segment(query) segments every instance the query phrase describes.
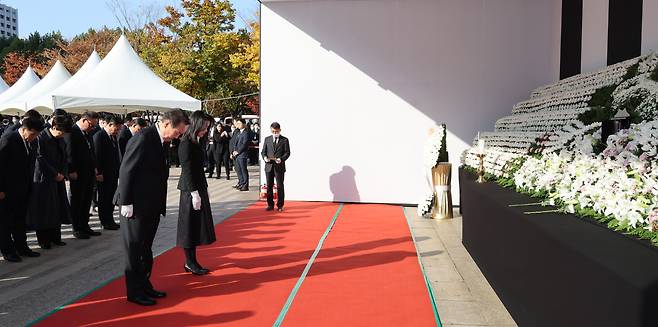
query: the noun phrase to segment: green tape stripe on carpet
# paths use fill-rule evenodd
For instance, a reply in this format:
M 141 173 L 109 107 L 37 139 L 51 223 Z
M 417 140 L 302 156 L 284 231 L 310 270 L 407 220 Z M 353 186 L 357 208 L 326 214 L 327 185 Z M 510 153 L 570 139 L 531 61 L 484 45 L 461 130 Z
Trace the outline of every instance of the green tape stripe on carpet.
M 423 264 L 421 258 L 420 253 L 416 244 L 415 239 L 414 239 L 413 243 L 416 250 L 418 261 L 423 275 L 430 299 L 432 306 L 436 323 L 438 327 L 442 327 L 442 325 L 438 311 L 438 309 L 434 292 L 429 279 L 427 275 Z M 401 207 L 402 210 L 407 222 L 408 228 L 409 226 L 409 231 L 413 239 L 413 234 L 409 220 L 409 217 L 407 216 L 405 208 Z
M 87 291 L 54 309 L 50 311 L 38 318 L 30 322 L 25 325 L 26 327 L 30 327 L 38 325 L 42 321 L 54 314 L 64 309 L 64 308 L 77 302 L 94 292 L 108 285 L 114 281 L 124 276 L 123 272 L 118 275 L 109 279 L 93 288 Z M 248 207 L 245 207 L 229 215 L 217 224 L 220 224 L 240 212 L 246 209 Z M 173 244 L 159 254 L 157 254 L 154 258 L 159 256 L 176 247 L 177 245 Z
M 325 232 L 319 241 L 317 246 L 314 252 L 310 258 L 305 268 L 291 292 L 278 317 L 272 326 L 278 327 L 282 324 L 284 319 L 288 312 L 292 303 L 300 288 L 304 280 L 311 268 L 326 239 L 334 225 L 344 205 L 341 203 L 334 215 Z

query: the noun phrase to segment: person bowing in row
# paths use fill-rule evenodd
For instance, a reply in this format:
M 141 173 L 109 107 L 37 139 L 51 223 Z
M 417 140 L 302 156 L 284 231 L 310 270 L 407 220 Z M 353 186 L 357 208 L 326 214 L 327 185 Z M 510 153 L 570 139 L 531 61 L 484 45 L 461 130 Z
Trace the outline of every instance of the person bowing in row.
M 203 159 L 203 148 L 200 141 L 208 132 L 212 117 L 200 111 L 195 111 L 190 118 L 190 127 L 181 139 L 178 149 L 182 172 L 178 185 L 180 192 L 178 227 L 177 234 L 177 245 L 184 249 L 186 259 L 184 266 L 184 270 L 195 275 L 204 275 L 209 273 L 208 269 L 202 267 L 196 259 L 196 246 L 213 244 L 216 239 L 208 192 L 208 185 L 204 174 Z

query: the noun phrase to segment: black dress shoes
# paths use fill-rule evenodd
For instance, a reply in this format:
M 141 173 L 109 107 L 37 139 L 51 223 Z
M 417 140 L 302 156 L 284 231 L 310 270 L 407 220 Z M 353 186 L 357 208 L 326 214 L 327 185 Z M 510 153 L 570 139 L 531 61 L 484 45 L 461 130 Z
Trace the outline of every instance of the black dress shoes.
M 230 180 L 230 176 L 226 176 L 226 180 Z
M 120 225 L 115 223 L 116 224 L 111 224 L 105 225 L 104 224 L 103 229 L 108 230 L 118 230 L 120 229 Z
M 272 211 L 275 209 L 272 207 L 268 207 L 264 210 L 268 211 Z
M 86 231 L 87 234 L 91 236 L 98 236 L 102 235 L 101 232 L 95 231 L 91 229 L 90 229 Z
M 202 276 L 200 275 L 205 275 L 209 273 L 209 270 L 203 268 L 197 267 L 190 267 L 189 265 L 185 264 L 184 266 L 184 270 L 187 272 L 191 272 L 192 274 Z
M 139 305 L 146 306 L 151 306 L 156 304 L 156 301 L 149 297 L 145 296 L 136 296 L 134 297 L 128 297 L 127 299 L 128 301 Z
M 60 240 L 61 241 L 54 241 L 53 244 L 57 246 L 65 246 L 66 244 L 66 243 Z
M 167 296 L 166 292 L 158 291 L 154 289 L 147 289 L 145 292 L 148 297 L 155 298 L 163 298 Z
M 12 254 L 3 254 L 4 260 L 8 262 L 21 262 L 22 260 L 22 258 L 16 254 L 14 253 L 10 253 Z
M 73 234 L 75 238 L 80 239 L 90 239 L 90 235 L 84 232 L 75 231 Z
M 237 189 L 240 191 L 244 191 L 242 192 L 246 191 L 249 191 L 249 188 L 247 187 L 242 187 Z
M 33 257 L 31 258 L 39 257 L 40 255 L 40 253 L 30 250 L 26 250 L 24 251 L 18 251 L 18 255 L 22 256 L 23 257 Z
M 49 243 L 39 243 L 39 247 L 42 249 L 51 249 L 51 244 Z

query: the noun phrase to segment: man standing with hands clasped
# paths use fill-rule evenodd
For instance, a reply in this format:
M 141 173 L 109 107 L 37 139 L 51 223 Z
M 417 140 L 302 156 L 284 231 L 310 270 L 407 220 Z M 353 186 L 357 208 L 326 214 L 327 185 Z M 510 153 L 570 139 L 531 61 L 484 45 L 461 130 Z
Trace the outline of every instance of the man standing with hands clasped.
M 149 279 L 151 274 L 153 263 L 152 245 L 160 222 L 160 216 L 166 213 L 167 182 L 169 175 L 166 152 L 170 142 L 186 132 L 189 125 L 189 119 L 186 113 L 179 109 L 164 113 L 162 120 L 136 134 L 129 140 L 119 173 L 119 184 L 114 203 L 121 206 L 121 227 L 126 259 L 125 275 L 126 279 L 127 300 L 140 305 L 156 305 L 154 298 L 165 298 L 166 293 L 155 290 Z
M 250 143 L 250 133 L 246 126 L 245 120 L 242 118 L 238 118 L 235 120 L 237 128 L 234 133 L 238 133 L 232 153 L 232 158 L 234 159 L 239 181 L 235 188 L 240 191 L 248 191 L 249 189 L 248 160 L 248 148 Z
M 277 205 L 277 211 L 283 212 L 285 192 L 284 191 L 284 177 L 286 169 L 285 162 L 290 156 L 290 151 L 289 140 L 285 137 L 280 135 L 281 127 L 278 122 L 271 123 L 271 131 L 272 135 L 265 138 L 263 148 L 261 154 L 265 162 L 265 170 L 267 186 L 267 200 L 268 206 L 266 210 L 270 211 L 274 209 L 273 190 L 273 184 L 276 177 L 276 181 L 278 194 Z

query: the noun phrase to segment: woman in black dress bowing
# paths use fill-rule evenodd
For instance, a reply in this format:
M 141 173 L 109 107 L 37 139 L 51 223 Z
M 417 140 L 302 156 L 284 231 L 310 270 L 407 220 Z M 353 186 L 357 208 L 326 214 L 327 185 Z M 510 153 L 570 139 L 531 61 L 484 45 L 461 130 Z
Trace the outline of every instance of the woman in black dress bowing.
M 63 137 L 72 130 L 73 120 L 66 114 L 54 115 L 49 127 L 44 129 L 39 135 L 35 145 L 37 152 L 34 175 L 28 210 L 26 216 L 27 224 L 35 230 L 39 246 L 43 249 L 50 249 L 52 244 L 59 246 L 67 245 L 61 239 L 61 224 L 71 224 L 71 215 L 64 178 L 67 168 L 66 154 L 64 146 Z
M 214 231 L 214 226 L 207 188 L 208 187 L 204 173 L 203 150 L 199 140 L 207 134 L 212 118 L 201 111 L 196 111 L 191 115 L 189 128 L 182 138 L 178 149 L 178 153 L 182 170 L 178 188 L 181 192 L 180 197 L 179 215 L 177 239 L 177 245 L 183 248 L 185 252 L 186 260 L 184 267 L 185 271 L 198 275 L 205 275 L 210 271 L 202 267 L 196 259 L 196 246 L 212 244 L 216 239 Z

